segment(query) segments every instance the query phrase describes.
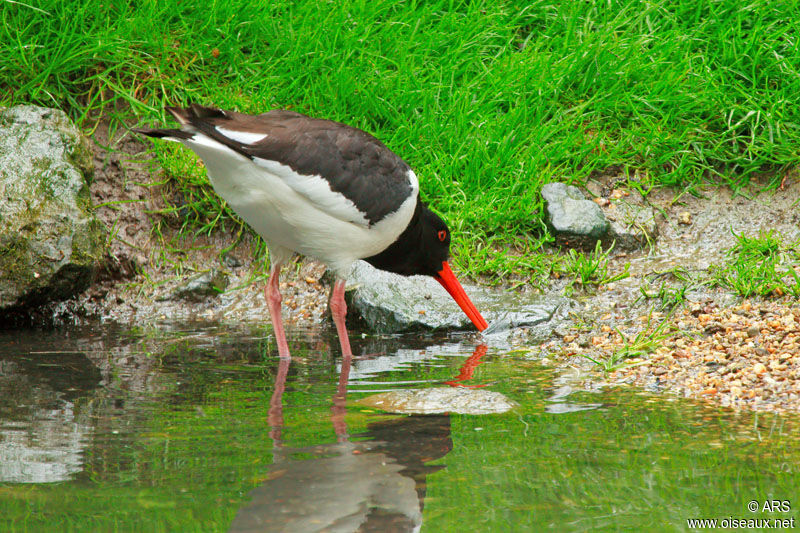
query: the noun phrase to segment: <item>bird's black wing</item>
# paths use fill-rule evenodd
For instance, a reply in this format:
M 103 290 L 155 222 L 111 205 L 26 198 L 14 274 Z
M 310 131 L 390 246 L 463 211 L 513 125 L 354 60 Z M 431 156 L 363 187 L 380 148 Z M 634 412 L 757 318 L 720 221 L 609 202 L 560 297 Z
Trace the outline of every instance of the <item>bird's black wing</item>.
M 188 108 L 167 108 L 187 130 L 194 130 L 207 136 L 250 159 L 256 164 L 268 169 L 276 169 L 275 162 L 290 169 L 297 175 L 286 181 L 299 193 L 305 195 L 323 210 L 332 209 L 331 203 L 340 202 L 345 205 L 349 200 L 368 225 L 375 224 L 397 209 L 410 197 L 416 198 L 418 191 L 417 181 L 408 164 L 373 136 L 361 130 L 333 121 L 311 118 L 293 111 L 275 110 L 259 115 L 250 115 L 193 105 Z M 319 187 L 327 186 L 334 195 L 321 197 Z M 341 212 L 334 209 L 332 214 L 341 218 Z M 325 183 L 312 180 L 320 177 Z

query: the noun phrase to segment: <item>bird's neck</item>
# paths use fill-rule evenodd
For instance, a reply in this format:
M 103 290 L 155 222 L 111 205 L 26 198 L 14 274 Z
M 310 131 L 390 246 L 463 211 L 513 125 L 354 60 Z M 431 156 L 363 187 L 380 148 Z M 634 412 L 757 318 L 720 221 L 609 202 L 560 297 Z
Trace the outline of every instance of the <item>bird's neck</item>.
M 418 257 L 423 228 L 421 223 L 423 210 L 427 209 L 418 198 L 414 214 L 406 228 L 391 245 L 378 254 L 363 259 L 376 268 L 403 275 L 412 275 L 419 274 L 415 259 Z

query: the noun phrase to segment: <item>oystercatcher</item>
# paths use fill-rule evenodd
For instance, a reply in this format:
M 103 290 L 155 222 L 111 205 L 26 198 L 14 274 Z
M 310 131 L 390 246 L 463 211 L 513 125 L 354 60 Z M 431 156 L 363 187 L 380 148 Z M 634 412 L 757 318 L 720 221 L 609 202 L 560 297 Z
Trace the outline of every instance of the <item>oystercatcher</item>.
M 344 300 L 345 279 L 354 261 L 363 259 L 378 268 L 403 275 L 430 275 L 440 282 L 479 330 L 485 330 L 488 325 L 464 291 L 448 265 L 450 232 L 444 221 L 421 202 L 417 177 L 408 164 L 373 136 L 361 130 L 334 121 L 312 118 L 293 111 L 275 110 L 259 115 L 251 115 L 193 104 L 186 108 L 172 107 L 166 108 L 181 125 L 180 129 L 134 129 L 138 134 L 183 143 L 203 160 L 213 189 L 267 242 L 272 265 L 265 291 L 280 357 L 290 357 L 281 317 L 279 278 L 280 267 L 296 252 L 325 262 L 337 276 L 332 292 L 330 306 L 344 354 L 351 354 L 345 324 L 346 306 Z

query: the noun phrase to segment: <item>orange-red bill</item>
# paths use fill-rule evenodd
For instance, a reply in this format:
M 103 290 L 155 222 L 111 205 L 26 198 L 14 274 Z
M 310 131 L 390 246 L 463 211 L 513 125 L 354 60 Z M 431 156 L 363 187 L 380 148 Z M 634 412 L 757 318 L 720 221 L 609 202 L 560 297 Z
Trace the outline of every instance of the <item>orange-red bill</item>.
M 479 331 L 482 331 L 488 328 L 488 324 L 468 297 L 463 288 L 454 275 L 446 260 L 442 265 L 442 270 L 438 272 L 435 278 L 447 291 L 461 308 Z

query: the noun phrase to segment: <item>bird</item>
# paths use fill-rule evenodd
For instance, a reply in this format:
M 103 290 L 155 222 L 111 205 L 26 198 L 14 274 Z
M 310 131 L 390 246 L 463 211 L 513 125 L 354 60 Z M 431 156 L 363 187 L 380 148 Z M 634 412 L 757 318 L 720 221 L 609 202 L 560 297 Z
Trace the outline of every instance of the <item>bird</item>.
M 343 353 L 349 356 L 351 351 L 345 323 L 347 308 L 344 300 L 345 282 L 353 263 L 361 259 L 379 269 L 406 276 L 425 275 L 433 277 L 444 287 L 480 332 L 489 326 L 467 295 L 449 266 L 450 228 L 420 199 L 418 178 L 408 164 L 374 136 L 360 129 L 335 121 L 311 117 L 291 110 L 275 109 L 256 115 L 191 103 L 187 107 L 165 106 L 180 128 L 133 128 L 134 132 L 150 137 L 180 143 L 194 151 L 203 162 L 213 189 L 266 242 L 270 259 L 269 277 L 264 292 L 280 357 L 290 357 L 281 314 L 280 269 L 296 252 L 324 263 L 336 274 L 329 305 Z

